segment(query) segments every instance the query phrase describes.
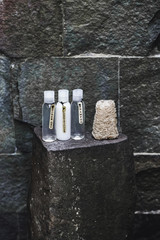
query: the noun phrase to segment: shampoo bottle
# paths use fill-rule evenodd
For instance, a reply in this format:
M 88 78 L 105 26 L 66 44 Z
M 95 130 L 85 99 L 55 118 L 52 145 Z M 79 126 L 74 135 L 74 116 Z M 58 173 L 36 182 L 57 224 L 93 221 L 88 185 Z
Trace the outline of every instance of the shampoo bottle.
M 74 89 L 73 92 L 72 96 L 71 111 L 71 138 L 75 140 L 79 140 L 84 138 L 85 134 L 85 105 L 83 99 L 83 90 L 81 89 Z
M 42 106 L 42 140 L 46 142 L 54 142 L 52 141 L 56 140 L 55 123 L 55 112 L 56 106 L 55 102 L 54 91 L 44 91 L 44 102 Z
M 58 91 L 58 102 L 56 108 L 56 131 L 57 139 L 60 140 L 66 140 L 70 139 L 71 131 L 71 110 L 69 100 L 69 91 L 65 89 L 62 89 Z

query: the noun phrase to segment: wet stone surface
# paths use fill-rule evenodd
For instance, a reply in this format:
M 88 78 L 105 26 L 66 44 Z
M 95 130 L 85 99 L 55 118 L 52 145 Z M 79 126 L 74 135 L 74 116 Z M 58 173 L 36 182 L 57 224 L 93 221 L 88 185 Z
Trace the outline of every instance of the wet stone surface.
M 77 239 L 110 240 L 124 240 L 130 232 L 134 209 L 135 201 L 134 174 L 134 169 L 132 156 L 126 136 L 122 135 L 116 140 L 110 140 L 97 141 L 92 138 L 89 133 L 84 140 L 78 141 L 70 140 L 66 142 L 55 141 L 51 144 L 42 143 L 41 138 L 41 128 L 36 128 L 35 132 L 33 150 L 32 173 L 31 196 L 30 203 L 32 234 L 33 239 L 41 240 L 46 238 L 50 240 L 54 238 L 58 240 L 62 239 L 67 240 Z

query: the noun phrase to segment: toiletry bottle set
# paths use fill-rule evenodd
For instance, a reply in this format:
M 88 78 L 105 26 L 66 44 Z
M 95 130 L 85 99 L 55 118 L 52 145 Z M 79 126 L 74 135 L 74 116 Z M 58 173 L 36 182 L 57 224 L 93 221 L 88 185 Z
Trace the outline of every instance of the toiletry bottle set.
M 59 103 L 55 104 L 55 98 L 54 91 L 44 91 L 44 102 L 42 106 L 42 139 L 46 142 L 52 142 L 57 139 L 60 140 L 66 140 L 70 139 L 70 137 L 75 140 L 79 140 L 85 137 L 85 105 L 83 101 L 83 90 L 81 89 L 74 89 L 72 92 L 72 102 L 70 105 L 69 100 L 69 91 L 65 89 L 62 89 L 58 91 L 58 102 Z

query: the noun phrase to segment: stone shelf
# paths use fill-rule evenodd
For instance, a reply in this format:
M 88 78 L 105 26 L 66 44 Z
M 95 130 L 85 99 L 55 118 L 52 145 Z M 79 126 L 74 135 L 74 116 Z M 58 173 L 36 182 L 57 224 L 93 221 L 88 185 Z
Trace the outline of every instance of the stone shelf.
M 91 134 L 87 133 L 85 139 L 78 141 L 71 140 L 65 141 L 56 141 L 52 143 L 46 143 L 41 140 L 41 128 L 37 127 L 34 131 L 32 167 L 32 177 L 30 202 L 31 222 L 32 239 L 35 240 L 112 240 L 124 240 L 130 232 L 134 213 L 135 197 L 134 166 L 131 150 L 126 135 L 120 135 L 118 139 L 112 140 L 106 140 L 98 141 L 92 138 Z
M 107 145 L 111 145 L 115 144 L 120 143 L 127 140 L 127 136 L 123 134 L 120 135 L 118 139 L 110 140 L 95 140 L 90 133 L 86 133 L 86 134 L 85 138 L 79 141 L 78 140 L 76 141 L 71 139 L 66 141 L 61 141 L 57 140 L 57 141 L 51 143 L 47 143 L 43 141 L 42 140 L 41 129 L 42 128 L 38 127 L 34 129 L 36 136 L 39 138 L 43 145 L 47 150 L 48 151 L 59 151 L 75 149 L 93 147 Z

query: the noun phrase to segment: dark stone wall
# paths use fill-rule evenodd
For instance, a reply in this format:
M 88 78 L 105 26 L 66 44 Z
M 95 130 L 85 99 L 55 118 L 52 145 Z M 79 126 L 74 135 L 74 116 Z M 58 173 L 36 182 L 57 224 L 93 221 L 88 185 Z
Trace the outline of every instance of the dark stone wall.
M 82 87 L 84 91 L 84 98 L 87 110 L 86 115 L 87 129 L 91 130 L 93 119 L 95 101 L 103 98 L 116 100 L 119 130 L 128 135 L 136 155 L 135 162 L 142 169 L 137 172 L 137 181 L 138 195 L 137 210 L 148 211 L 159 208 L 159 180 L 159 168 L 154 166 L 159 159 L 160 151 L 159 137 L 160 87 L 159 81 L 160 75 L 159 65 L 160 57 L 159 53 L 160 47 L 160 11 L 159 0 L 143 1 L 116 0 L 100 1 L 89 0 L 85 1 L 69 0 L 0 0 L 0 153 L 1 169 L 7 169 L 7 161 L 13 162 L 9 168 L 15 173 L 16 164 L 21 160 L 22 165 L 25 169 L 30 167 L 30 154 L 32 146 L 32 126 L 41 124 L 41 105 L 43 101 L 43 91 L 49 89 L 56 89 L 66 87 L 70 90 L 76 87 Z M 11 221 L 22 215 L 26 216 L 26 206 L 21 208 L 22 204 L 18 200 L 17 204 L 18 208 L 23 210 L 19 212 L 14 208 L 10 210 L 0 203 L 0 214 L 2 221 L 10 222 L 11 229 L 17 229 L 18 224 L 15 220 L 12 226 Z M 12 180 L 8 182 L 9 199 L 6 196 L 6 205 L 10 202 L 9 198 L 16 195 L 11 185 L 19 187 L 19 178 L 25 191 L 21 191 L 19 199 L 24 199 L 26 195 L 30 171 L 26 170 L 24 174 L 26 178 L 14 174 Z M 1 179 L 2 195 L 6 194 L 3 187 L 5 177 Z M 150 161 L 149 168 L 144 168 L 144 163 Z M 13 197 L 13 207 L 17 200 Z M 149 183 L 147 176 L 151 177 Z M 15 231 L 19 234 L 19 230 Z
M 148 55 L 152 49 L 157 36 L 157 31 L 153 28 L 158 24 L 154 21 L 154 17 L 159 8 L 159 0 L 141 2 L 140 0 L 128 1 L 112 0 L 106 1 L 102 0 L 98 1 L 92 0 L 80 1 L 74 0 L 48 0 L 44 1 L 30 0 L 2 0 L 0 4 L 2 9 L 0 13 L 1 26 L 1 32 L 0 49 L 7 55 L 13 57 L 26 57 L 30 56 L 34 57 L 51 56 L 70 55 L 80 54 L 89 51 L 98 53 L 132 55 Z
M 140 211 L 155 211 L 159 210 L 160 206 L 160 187 L 159 183 L 160 173 L 160 156 L 156 155 L 154 156 L 150 155 L 152 156 L 135 156 L 135 162 L 137 177 L 137 191 L 138 189 L 137 196 L 137 210 Z
M 76 141 L 72 140 L 66 141 L 57 141 L 53 143 L 47 144 L 42 141 L 41 132 L 41 128 L 36 128 L 34 138 L 33 161 L 30 204 L 32 228 L 32 237 L 37 240 L 46 239 L 50 240 L 54 239 L 75 240 L 80 239 L 91 240 L 118 240 L 124 240 L 130 233 L 131 225 L 133 220 L 135 200 L 135 190 L 134 165 L 131 148 L 128 143 L 128 138 L 124 135 L 120 135 L 119 138 L 111 141 L 106 140 L 102 141 L 97 141 L 92 138 L 91 134 L 86 134 L 86 138 L 81 141 Z
M 44 0 L 30 0 L 32 1 L 24 0 L 3 0 L 0 4 L 2 9 L 0 18 L 1 20 L 1 31 L 0 50 L 6 55 L 10 57 L 35 57 L 50 56 L 52 55 L 57 56 L 62 55 L 62 13 L 61 9 L 60 0 Z
M 121 91 L 120 101 L 121 105 L 121 125 L 123 130 L 126 134 L 130 136 L 133 145 L 136 152 L 160 152 L 160 146 L 159 142 L 160 136 L 160 130 L 159 126 L 160 120 L 160 99 L 159 95 L 160 89 L 160 80 L 159 82 L 160 74 L 160 59 L 152 58 L 145 58 L 141 59 L 124 59 L 120 61 L 120 73 L 121 81 L 120 79 Z
M 0 207 L 0 239 L 10 240 L 14 240 L 18 239 L 23 240 L 30 240 L 29 219 L 29 215 L 27 206 L 28 192 L 29 187 L 31 178 L 31 162 L 32 136 L 32 132 L 31 127 L 19 121 L 15 121 L 15 140 L 17 151 L 12 153 L 0 153 L 0 162 L 1 166 L 0 168 L 1 172 L 0 179 L 0 200 L 1 198 Z
M 13 85 L 18 85 L 18 91 L 14 98 L 14 109 L 15 117 L 17 117 L 24 121 L 33 125 L 41 125 L 41 115 L 43 100 L 43 91 L 46 89 L 54 89 L 56 92 L 56 101 L 57 99 L 57 91 L 61 88 L 66 88 L 70 90 L 74 89 L 75 87 L 84 89 L 84 98 L 86 105 L 86 124 L 89 129 L 91 129 L 94 115 L 95 104 L 100 99 L 113 99 L 118 103 L 118 81 L 117 77 L 118 73 L 118 66 L 116 58 L 98 58 L 94 59 L 88 58 L 49 58 L 45 59 L 35 59 L 13 63 L 11 73 Z M 70 102 L 72 100 L 70 91 Z
M 99 53 L 127 55 L 148 55 L 150 51 L 150 46 L 151 42 L 149 33 L 148 32 L 148 24 L 154 16 L 159 7 L 159 0 L 154 1 L 147 1 L 143 2 L 139 0 L 128 1 L 114 0 L 105 1 L 103 0 L 98 1 L 94 0 L 81 1 L 75 0 L 74 1 L 62 0 L 64 11 L 65 27 L 64 32 L 64 49 L 65 55 L 70 55 L 79 54 L 88 51 Z

